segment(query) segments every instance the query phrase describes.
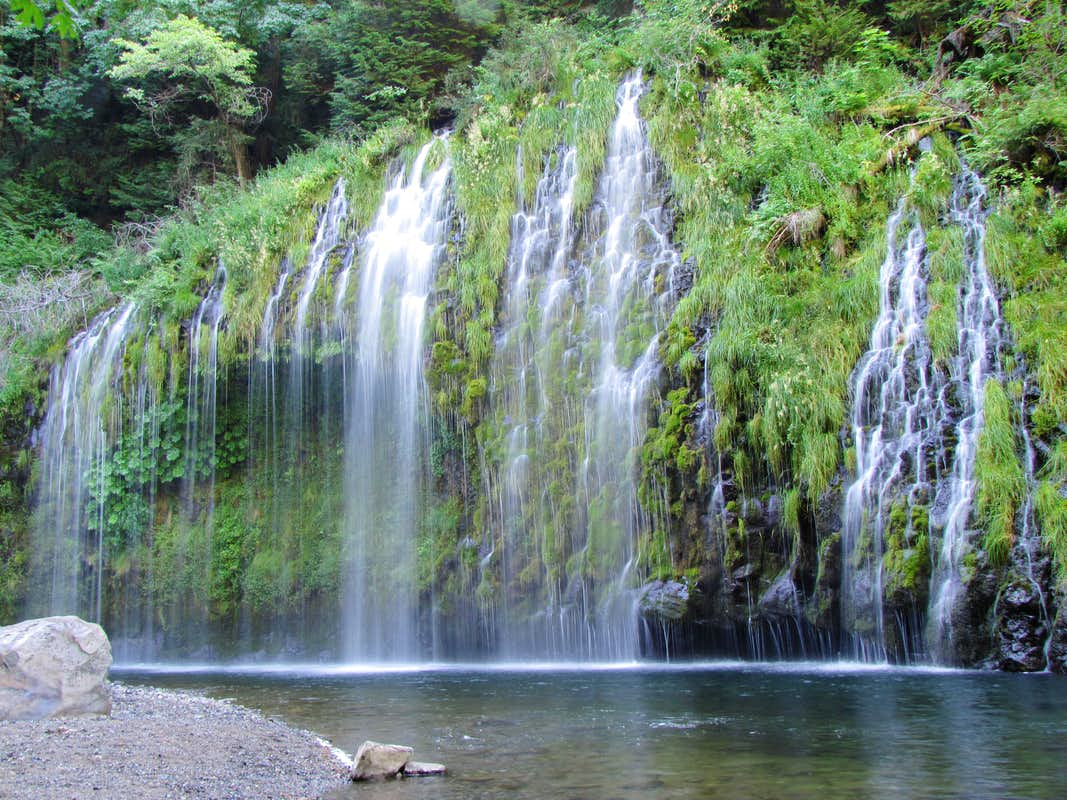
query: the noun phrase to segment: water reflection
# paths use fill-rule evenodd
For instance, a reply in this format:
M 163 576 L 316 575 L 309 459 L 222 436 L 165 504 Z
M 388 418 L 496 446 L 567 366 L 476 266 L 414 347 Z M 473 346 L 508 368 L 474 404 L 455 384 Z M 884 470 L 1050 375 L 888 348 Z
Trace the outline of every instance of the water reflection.
M 723 668 L 586 670 L 481 670 L 457 668 L 390 673 L 177 673 L 117 672 L 117 680 L 199 689 L 214 697 L 227 697 L 316 732 L 352 753 L 365 738 L 411 744 L 419 758 L 447 763 L 451 776 L 345 788 L 332 797 L 345 800 L 504 798 L 509 800 L 695 798 L 969 798 L 1060 798 L 1067 781 L 1067 681 L 1050 675 L 1018 676 L 959 672 L 836 668 L 763 668 L 750 665 Z

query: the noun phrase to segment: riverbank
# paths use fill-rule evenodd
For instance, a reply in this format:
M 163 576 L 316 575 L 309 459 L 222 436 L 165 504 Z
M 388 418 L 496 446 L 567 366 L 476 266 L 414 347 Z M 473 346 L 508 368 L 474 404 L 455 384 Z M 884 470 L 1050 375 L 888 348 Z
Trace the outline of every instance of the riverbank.
M 316 798 L 346 781 L 346 764 L 310 732 L 297 730 L 244 707 L 182 691 L 170 691 L 112 683 L 113 712 L 110 717 L 61 718 L 27 722 L 0 722 L 0 798 L 27 800 L 77 799 L 124 800 L 135 798 L 209 798 L 213 799 Z

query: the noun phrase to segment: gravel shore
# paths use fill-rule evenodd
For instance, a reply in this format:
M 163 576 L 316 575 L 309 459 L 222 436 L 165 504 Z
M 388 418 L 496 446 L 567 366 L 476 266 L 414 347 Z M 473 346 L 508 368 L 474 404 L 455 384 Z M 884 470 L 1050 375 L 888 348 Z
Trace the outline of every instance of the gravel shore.
M 311 733 L 296 730 L 244 707 L 190 693 L 111 684 L 113 708 L 111 717 L 81 717 L 0 723 L 0 798 L 24 800 L 133 800 L 137 798 L 209 798 L 213 800 L 315 798 L 345 782 L 345 764 Z

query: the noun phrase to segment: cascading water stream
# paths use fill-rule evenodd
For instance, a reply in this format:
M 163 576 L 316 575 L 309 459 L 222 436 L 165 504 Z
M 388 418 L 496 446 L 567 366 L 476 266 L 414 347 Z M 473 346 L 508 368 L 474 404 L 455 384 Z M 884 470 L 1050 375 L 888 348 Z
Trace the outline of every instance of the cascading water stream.
M 278 456 L 278 368 L 276 332 L 285 291 L 292 274 L 292 262 L 287 258 L 283 258 L 278 280 L 266 304 L 258 341 L 258 356 L 261 363 L 261 373 L 258 384 L 259 406 L 250 417 L 254 417 L 257 410 L 262 413 L 264 432 L 264 460 L 270 467 L 274 490 L 272 494 L 275 499 L 278 495 L 277 479 L 279 471 Z
M 624 80 L 616 94 L 617 114 L 610 133 L 606 160 L 582 240 L 574 241 L 571 227 L 577 170 L 576 150 L 564 146 L 548 159 L 531 210 L 515 214 L 502 328 L 493 370 L 491 405 L 503 423 L 504 443 L 494 499 L 501 515 L 504 624 L 499 628 L 500 650 L 504 657 L 573 660 L 631 660 L 639 655 L 637 589 L 643 578 L 639 549 L 642 536 L 651 531 L 650 519 L 637 500 L 638 453 L 647 429 L 653 390 L 659 376 L 658 342 L 674 299 L 673 277 L 680 258 L 672 247 L 654 160 L 637 107 L 644 86 L 639 72 Z
M 345 404 L 345 580 L 343 614 L 343 655 L 349 661 L 411 661 L 420 653 L 417 611 L 416 539 L 428 460 L 425 437 L 428 412 L 423 375 L 424 324 L 436 269 L 442 259 L 451 219 L 449 196 L 451 166 L 448 156 L 432 171 L 427 164 L 448 145 L 441 136 L 424 146 L 411 166 L 397 175 L 384 197 L 373 226 L 365 236 L 359 286 L 355 341 L 346 371 Z
M 294 560 L 312 557 L 302 543 L 312 530 L 323 532 L 318 515 L 337 520 L 342 502 L 335 482 L 342 469 L 340 452 L 342 395 L 336 330 L 331 324 L 330 275 L 340 255 L 346 265 L 353 249 L 344 239 L 349 209 L 344 179 L 336 180 L 327 203 L 319 208 L 317 222 L 302 265 L 284 257 L 264 308 L 256 341 L 256 358 L 249 366 L 248 425 L 249 445 L 246 487 L 263 499 L 265 531 L 252 524 L 252 531 L 261 530 L 267 540 L 256 552 L 264 569 L 275 573 Z M 307 647 L 324 653 L 329 639 L 335 637 L 339 624 L 305 601 L 283 609 L 272 609 L 267 621 L 254 624 L 246 606 L 241 623 L 250 636 L 261 637 L 268 647 L 298 650 Z M 335 550 L 337 536 L 333 536 L 325 548 Z
M 342 225 L 349 211 L 344 179 L 338 179 L 325 210 L 320 217 L 315 236 L 311 244 L 296 305 L 292 334 L 292 346 L 298 355 L 307 359 L 311 354 L 311 335 L 308 324 L 308 315 L 311 301 L 320 280 L 326 271 L 328 257 L 340 241 Z
M 969 550 L 971 536 L 968 527 L 976 484 L 974 470 L 979 437 L 984 423 L 984 397 L 986 380 L 1000 378 L 1000 353 L 1008 344 L 1006 329 L 1000 314 L 996 292 L 985 265 L 985 189 L 976 173 L 965 167 L 958 179 L 951 203 L 951 216 L 963 229 L 965 271 L 958 310 L 958 352 L 950 365 L 950 382 L 942 391 L 940 406 L 947 407 L 949 390 L 960 410 L 952 419 L 958 419 L 950 438 L 955 442 L 951 473 L 939 482 L 931 523 L 942 529 L 940 550 L 933 564 L 928 634 L 931 651 L 940 662 L 956 661 L 953 619 L 963 585 L 963 558 Z
M 191 518 L 198 516 L 193 494 L 200 478 L 209 479 L 208 504 L 208 520 L 212 516 L 215 461 L 216 408 L 218 375 L 218 335 L 224 309 L 222 301 L 226 278 L 226 270 L 220 262 L 212 285 L 189 324 L 189 350 L 186 407 L 185 457 L 186 465 L 184 472 L 182 493 L 186 514 Z M 202 332 L 205 325 L 209 330 L 205 346 Z
M 586 543 L 581 555 L 585 569 L 595 577 L 583 585 L 587 614 L 593 612 L 595 621 L 586 638 L 589 654 L 599 658 L 624 659 L 638 655 L 636 616 L 637 549 L 641 535 L 650 530 L 650 521 L 637 500 L 638 453 L 647 429 L 651 393 L 659 377 L 658 347 L 660 331 L 665 327 L 675 295 L 673 281 L 680 258 L 669 242 L 669 225 L 657 195 L 658 183 L 653 155 L 637 108 L 644 86 L 639 70 L 622 83 L 617 95 L 618 112 L 609 141 L 606 163 L 597 196 L 605 231 L 593 248 L 590 267 L 583 272 L 584 329 L 592 346 L 587 356 L 595 382 L 585 402 L 585 458 L 581 468 L 579 508 L 585 508 Z
M 186 395 L 185 464 L 181 485 L 183 512 L 188 522 L 197 526 L 202 533 L 200 538 L 183 543 L 183 557 L 202 569 L 206 580 L 210 582 L 215 510 L 217 393 L 219 381 L 218 366 L 218 337 L 224 313 L 223 298 L 227 277 L 224 265 L 220 262 L 212 284 L 189 324 L 187 390 Z M 206 616 L 195 601 L 187 601 L 184 608 L 177 612 L 183 623 L 183 634 L 192 637 L 186 642 L 201 645 Z
M 316 361 L 316 344 L 321 342 L 325 334 L 316 341 L 314 326 L 309 323 L 309 315 L 318 308 L 312 304 L 320 283 L 328 271 L 330 257 L 340 244 L 349 209 L 344 178 L 337 181 L 327 204 L 319 219 L 315 235 L 310 246 L 305 266 L 303 270 L 289 334 L 289 357 L 286 411 L 286 427 L 290 436 L 289 451 L 294 454 L 309 445 L 307 432 L 317 429 L 316 411 L 326 408 L 322 398 L 315 395 L 312 367 Z M 319 330 L 326 331 L 326 319 L 320 319 Z M 329 390 L 326 381 L 320 388 L 324 393 Z
M 552 555 L 544 530 L 553 523 L 548 501 L 550 479 L 539 454 L 543 453 L 566 401 L 550 383 L 563 367 L 548 345 L 567 292 L 567 260 L 573 246 L 572 219 L 577 173 L 577 153 L 574 147 L 562 147 L 551 153 L 535 192 L 533 208 L 526 210 L 520 193 L 519 210 L 512 218 L 511 241 L 501 326 L 491 372 L 490 402 L 504 420 L 506 449 L 494 492 L 499 515 L 501 575 L 505 586 L 531 563 L 539 564 L 544 607 L 537 630 L 519 635 L 520 622 L 504 594 L 499 646 L 505 658 L 529 657 L 531 646 L 552 648 L 554 634 L 553 611 L 560 609 L 562 586 L 548 573 Z M 522 184 L 522 150 L 517 155 L 520 188 Z M 488 557 L 482 569 L 488 569 L 493 558 Z
M 106 494 L 91 482 L 104 480 L 104 466 L 111 447 L 121 433 L 122 402 L 116 385 L 121 379 L 126 344 L 136 319 L 136 305 L 129 303 L 100 314 L 87 329 L 71 339 L 64 362 L 53 369 L 48 398 L 48 410 L 42 430 L 41 474 L 37 492 L 36 523 L 34 531 L 30 608 L 35 615 L 77 614 L 95 621 L 101 620 L 105 555 L 104 532 Z
M 938 434 L 934 418 L 940 379 L 935 373 L 924 327 L 928 305 L 926 288 L 925 237 L 917 216 L 902 200 L 887 222 L 887 254 L 880 271 L 879 311 L 868 349 L 853 372 L 851 387 L 852 402 L 851 427 L 855 449 L 856 478 L 846 491 L 842 537 L 843 571 L 841 590 L 842 627 L 856 659 L 882 662 L 887 658 L 883 601 L 883 568 L 884 540 L 893 504 L 903 498 L 910 504 L 924 490 L 928 447 Z M 900 227 L 906 220 L 911 226 L 903 244 L 898 243 Z M 905 536 L 918 535 L 908 518 Z
M 1041 631 L 1044 640 L 1040 648 L 1045 670 L 1050 666 L 1050 650 L 1053 640 L 1053 616 L 1049 597 L 1044 588 L 1045 582 L 1041 575 L 1042 568 L 1047 569 L 1049 564 L 1042 556 L 1041 530 L 1035 515 L 1034 498 L 1038 483 L 1036 472 L 1037 452 L 1026 423 L 1025 403 L 1028 395 L 1025 380 L 1021 388 L 1018 410 L 1019 420 L 1018 429 L 1023 445 L 1023 460 L 1025 493 L 1022 506 L 1017 515 L 1018 533 L 1011 554 L 1011 560 L 1016 570 L 1027 583 L 1036 602 L 1040 625 L 1036 630 Z

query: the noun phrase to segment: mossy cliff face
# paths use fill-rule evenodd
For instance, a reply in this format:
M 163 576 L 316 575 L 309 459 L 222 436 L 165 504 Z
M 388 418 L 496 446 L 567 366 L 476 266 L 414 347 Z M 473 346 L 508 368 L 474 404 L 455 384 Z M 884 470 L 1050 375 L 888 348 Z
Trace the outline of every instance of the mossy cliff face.
M 967 245 L 949 210 L 960 153 L 995 170 L 1000 163 L 977 128 L 962 139 L 931 121 L 967 122 L 932 102 L 887 42 L 872 33 L 815 73 L 775 77 L 766 47 L 730 37 L 708 18 L 651 14 L 572 49 L 542 46 L 574 32 L 557 22 L 532 27 L 508 46 L 513 67 L 482 71 L 447 143 L 430 152 L 428 170 L 450 159 L 453 206 L 427 310 L 423 351 L 422 458 L 412 509 L 379 509 L 371 527 L 386 539 L 402 513 L 415 510 L 414 554 L 404 571 L 371 552 L 373 592 L 412 592 L 412 648 L 419 656 L 462 657 L 525 653 L 552 614 L 576 614 L 575 631 L 597 631 L 624 600 L 640 654 L 783 658 L 852 655 L 851 641 L 881 632 L 883 656 L 894 661 L 923 661 L 944 527 L 935 485 L 958 449 L 951 435 L 923 475 L 909 454 L 900 465 L 918 491 L 892 491 L 876 544 L 869 519 L 855 547 L 843 543 L 845 492 L 856 476 L 849 378 L 866 350 L 879 309 L 879 270 L 887 250 L 886 220 L 902 200 L 924 230 L 925 328 L 933 370 L 947 374 L 960 349 L 958 305 Z M 223 195 L 163 229 L 152 252 L 153 267 L 131 292 L 140 311 L 111 385 L 106 465 L 90 491 L 96 521 L 78 567 L 103 586 L 101 616 L 128 640 L 128 657 L 222 657 L 260 652 L 295 657 L 339 658 L 352 544 L 344 529 L 346 471 L 361 442 L 346 441 L 345 383 L 357 319 L 340 326 L 338 308 L 354 314 L 366 233 L 391 178 L 431 136 L 398 122 L 358 144 L 325 144 L 261 179 L 251 191 Z M 1053 183 L 1000 173 L 990 176 L 984 249 L 1012 340 L 985 392 L 986 426 L 975 451 L 975 502 L 968 512 L 958 561 L 962 598 L 951 610 L 955 663 L 1041 669 L 1047 638 L 1053 668 L 1064 667 L 1065 438 L 1063 212 Z M 645 71 L 639 109 L 657 177 L 648 204 L 666 202 L 660 233 L 679 256 L 675 267 L 650 276 L 648 296 L 664 299 L 666 324 L 656 340 L 657 377 L 639 409 L 640 439 L 622 455 L 633 468 L 623 481 L 589 481 L 591 364 L 599 363 L 606 343 L 582 333 L 599 310 L 576 290 L 595 265 L 606 203 L 600 193 L 619 84 L 637 66 Z M 566 220 L 549 214 L 546 237 L 560 239 L 559 276 L 570 298 L 565 325 L 550 327 L 536 301 L 513 308 L 515 212 L 532 213 L 543 176 L 563 173 L 567 151 L 573 150 Z M 221 259 L 227 270 L 211 455 L 189 452 L 191 324 Z M 9 615 L 27 583 L 28 428 L 8 425 L 0 609 Z M 350 209 L 306 304 L 310 346 L 298 353 L 290 337 L 321 211 L 342 176 Z M 880 626 L 842 609 L 842 580 L 863 561 L 878 584 Z M 610 342 L 629 370 L 658 323 L 635 313 Z M 531 381 L 518 388 L 499 360 L 517 340 L 538 343 L 515 357 Z M 635 525 L 623 535 L 616 512 L 623 482 L 633 485 Z M 519 448 L 515 407 L 529 410 L 539 438 Z M 512 507 L 501 487 L 516 464 L 530 475 Z M 948 382 L 938 401 L 955 414 L 963 403 Z M 21 401 L 42 409 L 43 390 L 24 387 Z M 263 338 L 270 307 L 276 326 Z M 580 605 L 581 588 L 599 600 Z

